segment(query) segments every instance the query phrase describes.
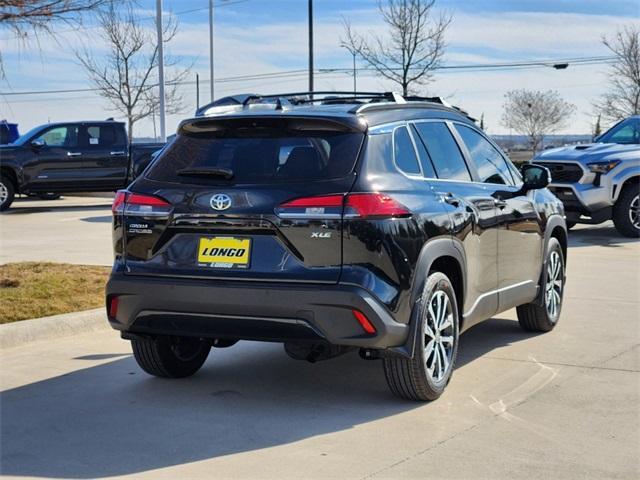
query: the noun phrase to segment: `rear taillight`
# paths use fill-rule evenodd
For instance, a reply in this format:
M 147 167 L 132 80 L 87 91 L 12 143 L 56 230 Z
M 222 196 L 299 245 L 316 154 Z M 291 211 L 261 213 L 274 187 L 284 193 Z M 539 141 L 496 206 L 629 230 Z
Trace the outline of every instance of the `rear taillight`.
M 117 191 L 112 207 L 113 215 L 123 213 L 127 215 L 152 216 L 166 216 L 171 212 L 172 208 L 171 204 L 165 200 L 155 196 L 132 193 L 124 191 Z
M 118 192 L 117 190 L 112 206 L 112 213 L 116 214 L 118 213 L 122 213 L 126 199 L 127 194 L 124 190 L 119 190 Z
M 340 194 L 299 198 L 283 203 L 276 209 L 276 213 L 283 218 L 341 218 L 344 209 L 344 218 L 381 218 L 406 217 L 411 215 L 411 211 L 388 195 L 381 193 L 356 193 L 346 195 Z
M 342 194 L 308 197 L 295 199 L 281 204 L 276 210 L 277 215 L 283 218 L 310 218 L 333 219 L 340 219 L 342 215 L 344 195 Z
M 374 218 L 397 217 L 406 217 L 412 215 L 406 207 L 389 196 L 381 193 L 358 193 L 356 194 L 349 194 L 346 201 L 344 214 L 345 218 Z

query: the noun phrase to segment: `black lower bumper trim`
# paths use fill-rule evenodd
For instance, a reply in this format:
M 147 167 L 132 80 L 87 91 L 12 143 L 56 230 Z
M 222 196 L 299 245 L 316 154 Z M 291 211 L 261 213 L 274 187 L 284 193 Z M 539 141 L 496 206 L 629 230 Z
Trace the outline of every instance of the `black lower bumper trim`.
M 389 348 L 403 345 L 408 335 L 408 325 L 396 321 L 386 307 L 364 289 L 348 285 L 266 284 L 161 278 L 118 274 L 112 275 L 107 285 L 107 302 L 114 296 L 118 297 L 117 317 L 108 319 L 113 328 L 124 332 L 148 334 L 196 336 L 204 338 L 221 338 L 272 341 L 325 341 L 331 344 L 372 348 Z M 355 308 L 366 315 L 377 330 L 373 335 L 365 333 L 351 312 Z

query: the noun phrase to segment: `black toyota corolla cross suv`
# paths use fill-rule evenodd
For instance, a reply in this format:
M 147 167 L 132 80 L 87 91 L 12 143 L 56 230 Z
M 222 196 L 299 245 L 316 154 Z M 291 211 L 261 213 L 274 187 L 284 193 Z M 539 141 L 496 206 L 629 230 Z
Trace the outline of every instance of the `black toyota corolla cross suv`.
M 562 203 L 545 188 L 550 180 L 547 169 L 527 164 L 520 173 L 465 113 L 437 99 L 406 99 L 394 93 L 250 95 L 240 106 L 211 108 L 205 116 L 182 121 L 175 138 L 127 190 L 118 192 L 113 205 L 114 267 L 105 293 L 109 323 L 131 342 L 134 355 L 141 368 L 152 375 L 175 378 L 192 375 L 203 365 L 212 347 L 230 347 L 239 340 L 282 342 L 289 356 L 314 362 L 356 349 L 364 359 L 381 359 L 391 392 L 403 398 L 430 401 L 440 396 L 452 376 L 460 334 L 479 322 L 516 306 L 520 326 L 529 331 L 551 331 L 559 320 L 564 289 L 567 236 Z

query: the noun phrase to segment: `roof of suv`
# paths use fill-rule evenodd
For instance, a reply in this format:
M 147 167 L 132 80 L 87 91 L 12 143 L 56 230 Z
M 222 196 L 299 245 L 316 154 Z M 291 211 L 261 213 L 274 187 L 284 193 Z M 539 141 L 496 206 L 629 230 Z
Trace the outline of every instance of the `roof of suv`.
M 473 124 L 475 120 L 458 108 L 449 105 L 438 97 L 410 97 L 404 98 L 398 94 L 387 92 L 383 93 L 323 92 L 314 92 L 313 96 L 307 92 L 300 94 L 284 94 L 263 96 L 255 95 L 242 95 L 245 99 L 241 105 L 218 105 L 214 103 L 198 109 L 198 116 L 184 121 L 180 125 L 211 120 L 236 119 L 262 117 L 272 117 L 289 118 L 310 117 L 343 123 L 355 129 L 364 131 L 368 128 L 398 121 L 428 118 L 444 118 Z M 301 94 L 307 97 L 300 101 Z

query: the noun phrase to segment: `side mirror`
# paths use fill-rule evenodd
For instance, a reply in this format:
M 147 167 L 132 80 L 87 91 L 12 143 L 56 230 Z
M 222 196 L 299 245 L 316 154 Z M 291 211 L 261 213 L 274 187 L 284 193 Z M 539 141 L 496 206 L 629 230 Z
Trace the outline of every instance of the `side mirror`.
M 38 151 L 46 145 L 46 144 L 43 140 L 37 139 L 30 142 L 30 144 L 34 151 Z
M 547 187 L 551 181 L 551 175 L 548 169 L 539 165 L 533 164 L 526 164 L 522 166 L 523 186 L 523 191 L 526 192 L 532 190 L 541 189 Z

